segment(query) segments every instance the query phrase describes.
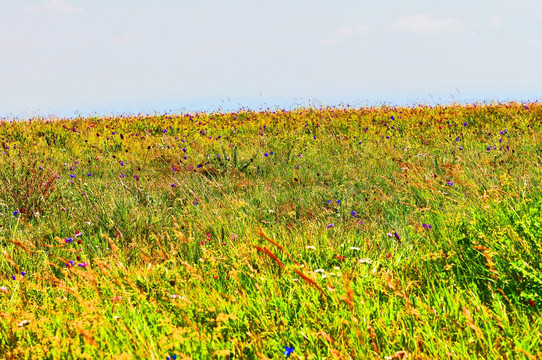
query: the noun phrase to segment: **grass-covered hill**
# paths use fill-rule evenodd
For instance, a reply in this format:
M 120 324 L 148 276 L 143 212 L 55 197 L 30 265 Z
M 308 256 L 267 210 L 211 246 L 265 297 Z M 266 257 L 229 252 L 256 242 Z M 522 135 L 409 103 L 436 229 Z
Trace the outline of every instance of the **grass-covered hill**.
M 280 111 L 61 119 L 0 121 L 0 358 L 13 359 L 183 359 L 442 359 L 534 359 L 542 355 L 542 103 L 488 105 L 305 109 Z

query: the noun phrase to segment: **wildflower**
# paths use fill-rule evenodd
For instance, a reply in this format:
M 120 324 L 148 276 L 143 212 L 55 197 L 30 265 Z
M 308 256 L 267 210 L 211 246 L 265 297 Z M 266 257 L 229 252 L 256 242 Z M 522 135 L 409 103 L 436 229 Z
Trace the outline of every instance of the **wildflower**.
M 422 224 L 422 227 L 428 230 L 432 228 L 432 226 L 428 224 L 424 224 L 426 223 Z
M 359 259 L 358 262 L 362 263 L 366 263 L 368 264 L 373 263 L 371 262 L 373 261 L 368 258 L 362 258 L 364 259 Z
M 318 273 L 320 272 L 323 273 L 326 271 L 323 269 L 318 269 L 313 272 Z
M 92 173 L 87 173 L 87 177 L 93 176 L 92 175 Z
M 350 247 L 351 250 L 359 251 L 361 249 L 358 247 Z
M 337 200 L 336 203 L 339 204 L 342 202 L 339 200 Z
M 331 223 L 327 225 L 326 224 L 326 229 L 328 229 L 335 226 L 333 225 L 335 224 Z
M 535 305 L 535 304 L 534 300 L 530 299 L 529 302 L 530 306 L 534 307 Z
M 450 186 L 453 186 L 453 182 L 449 181 L 446 183 L 446 184 Z
M 72 267 L 74 266 L 74 262 L 73 260 L 69 260 L 68 263 L 65 264 L 66 267 Z
M 122 167 L 123 166 L 126 164 L 122 161 L 119 161 L 119 163 Z
M 137 181 L 139 181 L 139 176 L 138 175 L 134 175 L 133 178 Z
M 8 293 L 6 292 L 8 292 L 7 287 L 3 286 L 1 286 L 0 289 L 0 291 Z
M 292 347 L 284 346 L 285 351 L 283 353 L 286 357 L 287 359 L 290 355 L 294 350 L 294 348 Z
M 264 153 L 264 156 L 267 157 L 270 155 L 268 153 Z
M 21 274 L 23 276 L 27 275 L 26 274 L 26 272 L 22 271 Z
M 306 246 L 306 249 L 316 249 L 316 247 L 314 246 L 308 245 L 310 246 Z
M 72 243 L 73 242 L 73 238 L 67 238 L 63 241 L 65 241 L 65 243 Z
M 16 216 L 20 215 L 20 212 L 17 210 L 16 209 L 13 213 L 14 216 Z
M 395 230 L 394 228 L 394 234 L 393 234 L 398 241 L 400 242 L 401 241 L 400 237 L 396 231 Z
M 78 266 L 81 267 L 86 267 L 89 265 L 85 262 L 83 263 L 79 263 Z
M 387 254 L 386 258 L 391 258 L 392 256 L 390 252 L 389 254 Z
M 69 177 L 73 179 L 77 178 L 76 177 L 76 175 L 72 174 L 70 174 Z
M 77 230 L 74 236 L 77 237 L 81 236 L 84 234 L 82 232 L 78 231 Z
M 461 146 L 459 146 L 459 150 L 463 150 L 463 147 Z
M 177 185 L 174 183 L 173 182 L 170 186 L 171 188 L 175 188 Z
M 350 214 L 354 217 L 358 217 L 358 215 L 356 211 L 351 211 L 351 213 Z
M 337 259 L 341 261 L 344 261 L 345 259 L 345 257 L 341 255 L 337 255 L 336 258 Z
M 12 280 L 16 280 L 16 276 L 14 275 L 12 276 L 11 277 Z

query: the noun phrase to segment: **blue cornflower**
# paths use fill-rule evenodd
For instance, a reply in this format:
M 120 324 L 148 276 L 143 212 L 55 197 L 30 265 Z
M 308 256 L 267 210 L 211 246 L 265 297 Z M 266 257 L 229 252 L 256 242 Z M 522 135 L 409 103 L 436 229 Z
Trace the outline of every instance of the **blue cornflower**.
M 327 225 L 326 224 L 326 229 L 328 229 L 335 226 L 333 225 L 335 224 L 331 223 Z
M 92 175 L 92 173 L 87 173 L 87 177 L 93 176 Z
M 120 174 L 120 176 L 119 174 L 120 178 L 124 178 L 125 176 L 125 174 Z
M 455 140 L 457 143 L 460 139 L 460 137 L 457 137 Z
M 268 153 L 264 153 L 264 156 L 267 157 L 270 155 Z
M 16 276 L 14 275 L 12 276 L 11 277 L 12 280 L 16 280 Z
M 21 274 L 23 276 L 27 275 L 26 274 L 26 272 L 22 271 Z
M 119 164 L 122 166 L 124 166 L 125 163 L 123 161 L 119 161 Z
M 72 174 L 70 174 L 69 177 L 73 179 L 77 178 L 76 177 L 76 175 Z
M 336 203 L 339 204 L 342 202 L 339 200 L 337 200 Z
M 429 230 L 433 227 L 431 225 L 424 223 L 423 222 L 422 227 L 428 230 Z
M 284 346 L 284 350 L 283 354 L 288 358 L 290 355 L 294 350 L 294 348 L 292 347 Z
M 351 211 L 351 213 L 350 214 L 354 217 L 358 217 L 358 215 L 356 211 Z
M 449 181 L 446 183 L 446 184 L 450 186 L 453 186 L 453 182 Z
M 73 238 L 67 238 L 63 241 L 65 241 L 65 243 L 72 243 L 73 242 Z
M 20 215 L 20 212 L 17 210 L 16 209 L 13 213 L 14 216 L 16 216 Z

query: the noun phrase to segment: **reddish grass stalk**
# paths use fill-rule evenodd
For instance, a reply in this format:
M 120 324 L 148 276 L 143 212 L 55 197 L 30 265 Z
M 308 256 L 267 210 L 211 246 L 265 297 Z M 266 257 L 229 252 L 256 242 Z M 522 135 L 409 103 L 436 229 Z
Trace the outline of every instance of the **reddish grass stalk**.
M 291 259 L 293 260 L 292 256 L 278 243 L 273 240 L 264 234 L 263 231 L 259 231 L 259 233 L 258 234 L 272 244 L 278 248 Z M 298 262 L 294 260 L 294 261 L 298 266 L 299 264 Z
M 300 270 L 294 269 L 294 272 L 297 274 L 310 285 L 316 288 L 321 294 L 326 301 L 327 301 L 327 298 L 325 293 L 321 287 L 313 280 L 304 274 Z
M 262 252 L 269 256 L 271 258 L 279 265 L 281 269 L 285 269 L 284 265 L 282 263 L 271 251 L 264 247 L 256 247 L 257 250 Z

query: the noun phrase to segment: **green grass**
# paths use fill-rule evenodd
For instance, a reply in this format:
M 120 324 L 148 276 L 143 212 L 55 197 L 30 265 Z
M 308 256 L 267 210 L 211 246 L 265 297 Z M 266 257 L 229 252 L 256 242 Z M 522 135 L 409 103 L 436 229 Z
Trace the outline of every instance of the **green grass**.
M 274 359 L 284 358 L 285 346 L 293 348 L 291 359 L 502 359 L 534 359 L 542 356 L 542 181 L 542 105 L 509 103 L 488 105 L 345 109 L 301 109 L 290 111 L 141 116 L 110 118 L 51 119 L 0 123 L 0 357 L 10 359 L 74 359 L 117 358 Z

